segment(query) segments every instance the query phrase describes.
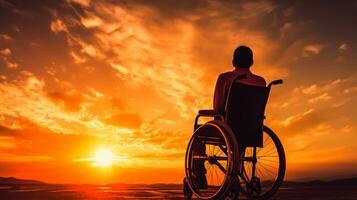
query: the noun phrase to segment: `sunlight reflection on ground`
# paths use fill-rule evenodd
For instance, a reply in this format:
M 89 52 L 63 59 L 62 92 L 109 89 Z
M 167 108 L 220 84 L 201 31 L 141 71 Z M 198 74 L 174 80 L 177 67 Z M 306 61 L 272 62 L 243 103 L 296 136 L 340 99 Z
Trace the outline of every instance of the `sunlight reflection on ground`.
M 181 185 L 172 185 L 159 184 L 155 185 L 108 185 L 104 186 L 90 185 L 48 185 L 26 186 L 0 186 L 0 195 L 1 199 L 35 199 L 39 200 L 46 199 L 62 199 L 66 200 L 99 199 L 184 199 L 181 190 Z M 273 199 L 335 199 L 346 199 L 348 200 L 357 199 L 357 186 L 295 186 L 293 187 L 281 187 L 278 193 Z M 242 197 L 239 199 L 246 199 Z

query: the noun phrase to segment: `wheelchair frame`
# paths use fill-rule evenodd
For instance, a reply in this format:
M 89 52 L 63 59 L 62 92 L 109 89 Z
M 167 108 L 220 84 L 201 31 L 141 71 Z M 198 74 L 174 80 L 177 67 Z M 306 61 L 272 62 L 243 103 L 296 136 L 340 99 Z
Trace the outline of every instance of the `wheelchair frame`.
M 229 192 L 225 195 L 227 195 L 234 199 L 237 198 L 240 191 L 244 194 L 251 199 L 256 199 L 258 200 L 267 199 L 273 195 L 278 189 L 282 183 L 284 178 L 286 165 L 285 160 L 285 153 L 282 145 L 280 141 L 273 131 L 267 127 L 263 125 L 263 130 L 273 141 L 276 148 L 279 154 L 279 172 L 278 177 L 271 190 L 262 196 L 258 196 L 254 194 L 254 192 L 259 193 L 257 190 L 257 184 L 260 184 L 259 180 L 255 182 L 253 179 L 256 178 L 256 165 L 258 160 L 257 157 L 257 147 L 253 147 L 252 156 L 246 156 L 244 155 L 239 157 L 239 168 L 237 176 L 236 181 L 240 182 L 241 179 L 246 186 L 245 190 L 240 186 L 238 191 Z M 198 115 L 196 116 L 194 124 L 194 133 L 201 125 L 197 124 L 200 117 L 213 117 L 226 124 L 227 118 L 228 99 L 226 102 L 225 111 L 224 115 L 214 110 L 200 110 Z M 251 162 L 253 166 L 252 167 L 251 177 L 253 177 L 251 181 L 247 180 L 246 174 L 244 166 L 244 162 Z M 272 85 L 282 84 L 284 80 L 275 80 L 268 84 L 268 96 Z M 242 75 L 237 77 L 233 80 L 232 84 L 241 79 L 245 79 L 246 75 Z M 225 168 L 218 165 L 218 167 L 222 172 L 226 173 Z M 231 87 L 228 93 L 227 100 L 231 94 Z M 190 198 L 192 194 L 192 190 L 191 189 L 191 194 L 185 195 L 186 197 Z M 223 151 L 226 149 L 221 149 L 227 156 L 227 151 Z M 186 177 L 184 180 L 184 184 L 188 184 L 185 181 Z M 189 188 L 192 189 L 191 185 L 189 185 Z M 187 156 L 188 150 L 186 154 L 186 160 Z M 187 170 L 186 175 L 187 177 Z

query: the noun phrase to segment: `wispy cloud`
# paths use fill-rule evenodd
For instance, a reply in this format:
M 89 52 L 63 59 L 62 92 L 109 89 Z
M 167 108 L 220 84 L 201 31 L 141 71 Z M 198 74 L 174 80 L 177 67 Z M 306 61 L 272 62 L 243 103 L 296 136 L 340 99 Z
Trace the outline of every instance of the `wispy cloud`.
M 8 41 L 12 40 L 12 37 L 6 34 L 0 34 L 0 40 Z
M 323 48 L 323 45 L 319 44 L 313 44 L 309 45 L 306 45 L 303 49 L 302 56 L 304 57 L 308 57 L 319 54 Z
M 338 49 L 340 52 L 344 52 L 348 50 L 348 46 L 347 43 L 342 43 L 338 48 Z
M 0 50 L 0 54 L 2 57 L 3 61 L 7 67 L 11 69 L 15 69 L 18 68 L 18 63 L 12 61 L 11 62 L 9 58 L 12 53 L 12 52 L 9 48 L 5 48 L 5 49 Z
M 61 32 L 66 32 L 68 31 L 67 27 L 63 22 L 62 20 L 58 19 L 54 20 L 56 21 L 52 21 L 50 27 L 52 31 L 56 33 Z
M 324 93 L 320 95 L 312 98 L 307 101 L 310 103 L 315 103 L 320 101 L 324 101 L 328 100 L 332 98 L 328 93 Z

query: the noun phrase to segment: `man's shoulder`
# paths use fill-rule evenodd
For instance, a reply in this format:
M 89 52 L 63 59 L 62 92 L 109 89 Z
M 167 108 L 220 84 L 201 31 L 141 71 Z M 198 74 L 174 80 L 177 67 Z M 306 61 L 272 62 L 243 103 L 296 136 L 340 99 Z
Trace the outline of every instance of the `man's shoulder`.
M 228 72 L 224 72 L 219 75 L 219 76 L 223 78 L 224 77 L 230 77 L 234 75 L 234 72 L 230 71 L 226 71 Z
M 266 80 L 261 76 L 254 74 L 252 75 L 257 79 L 264 81 Z
M 255 84 L 260 85 L 266 85 L 266 82 L 264 78 L 258 75 L 254 74 L 249 70 L 250 71 L 239 71 L 233 70 L 235 71 L 230 71 L 224 72 L 219 75 L 219 79 L 224 80 L 228 80 L 233 78 L 237 76 L 237 75 L 244 74 L 248 74 L 247 80 L 248 79 L 249 79 L 255 83 Z
M 255 81 L 256 81 L 262 84 L 263 86 L 263 84 L 266 85 L 266 82 L 264 78 L 258 75 L 254 74 L 251 75 L 254 77 Z

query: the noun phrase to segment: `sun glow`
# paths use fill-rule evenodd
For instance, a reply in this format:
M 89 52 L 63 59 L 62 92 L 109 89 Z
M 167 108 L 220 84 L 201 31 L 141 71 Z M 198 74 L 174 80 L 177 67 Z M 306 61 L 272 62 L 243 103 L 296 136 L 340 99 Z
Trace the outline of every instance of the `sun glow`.
M 112 166 L 115 160 L 115 156 L 112 150 L 107 148 L 101 148 L 96 151 L 93 160 L 93 166 L 98 166 L 105 167 Z

